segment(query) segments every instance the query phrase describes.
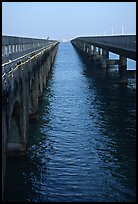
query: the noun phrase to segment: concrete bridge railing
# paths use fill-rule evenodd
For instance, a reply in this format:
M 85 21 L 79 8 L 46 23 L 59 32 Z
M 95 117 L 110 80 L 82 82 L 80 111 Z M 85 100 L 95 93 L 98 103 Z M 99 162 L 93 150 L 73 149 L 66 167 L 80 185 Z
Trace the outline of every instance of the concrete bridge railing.
M 45 46 L 48 46 L 55 41 L 51 40 L 43 39 L 27 38 L 23 37 L 5 36 L 2 36 L 2 63 L 5 63 L 16 58 L 24 55 L 37 49 L 39 49 Z
M 87 49 L 84 47 L 88 47 L 90 45 L 94 46 L 95 48 L 97 47 L 117 54 L 129 58 L 133 60 L 136 60 L 136 35 L 123 35 L 121 36 L 109 36 L 91 37 L 79 37 L 72 40 L 71 41 L 74 45 L 78 45 L 83 48 L 81 49 Z
M 82 40 L 87 42 L 91 42 L 95 43 L 99 45 L 99 44 L 104 45 L 111 45 L 113 48 L 113 46 L 118 48 L 122 48 L 128 50 L 136 51 L 136 35 L 117 35 L 113 36 L 109 36 L 93 37 L 79 37 L 78 40 Z

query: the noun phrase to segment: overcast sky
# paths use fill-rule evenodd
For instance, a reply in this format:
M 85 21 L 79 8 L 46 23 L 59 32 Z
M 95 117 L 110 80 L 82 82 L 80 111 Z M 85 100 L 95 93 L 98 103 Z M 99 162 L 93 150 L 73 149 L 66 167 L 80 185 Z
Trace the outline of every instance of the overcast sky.
M 61 41 L 63 38 L 69 40 L 75 37 L 80 36 L 106 35 L 118 34 L 122 34 L 122 25 L 123 27 L 123 34 L 136 34 L 136 2 L 2 2 L 2 34 L 4 35 L 21 36 L 26 37 L 45 38 L 56 39 Z

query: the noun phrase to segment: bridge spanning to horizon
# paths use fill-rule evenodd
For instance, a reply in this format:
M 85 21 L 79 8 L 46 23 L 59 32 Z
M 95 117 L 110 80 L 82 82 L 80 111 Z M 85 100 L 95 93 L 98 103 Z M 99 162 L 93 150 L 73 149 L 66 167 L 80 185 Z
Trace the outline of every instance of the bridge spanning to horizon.
M 117 60 L 113 61 L 119 65 L 120 82 L 122 83 L 126 83 L 127 85 L 127 58 L 129 58 L 136 61 L 136 35 L 121 35 L 119 36 L 110 36 L 90 37 L 78 37 L 72 40 L 71 41 L 71 42 L 75 48 L 81 52 L 82 54 L 86 54 L 86 56 L 90 56 L 94 61 L 99 60 L 103 68 L 107 68 L 113 60 L 110 60 L 109 57 L 109 52 L 112 52 L 119 55 L 119 60 Z
M 27 145 L 28 138 L 28 134 L 29 118 L 35 117 L 37 113 L 38 109 L 38 102 L 42 95 L 48 79 L 48 75 L 55 58 L 58 47 L 59 41 L 43 39 L 26 38 L 20 37 L 6 36 L 2 36 L 2 189 L 4 192 L 4 183 L 6 163 L 7 156 L 8 154 L 12 155 L 25 153 Z M 119 67 L 121 74 L 121 80 L 126 81 L 126 59 L 128 58 L 136 60 L 136 36 L 105 36 L 103 37 L 81 37 L 71 40 L 71 42 L 74 46 L 76 48 L 84 54 L 91 56 L 95 60 L 100 59 L 103 68 L 107 67 L 109 59 L 109 51 L 110 51 L 120 55 L 119 63 Z
M 8 36 L 3 36 L 2 39 L 2 190 L 4 193 L 4 184 L 7 155 L 16 155 L 25 154 L 28 142 L 29 119 L 37 115 L 39 98 L 41 98 L 48 79 L 48 76 L 56 54 L 58 46 L 58 41 L 47 40 L 41 39 L 25 38 Z
M 96 47 L 101 48 L 106 51 L 109 52 L 109 51 L 124 57 L 129 58 L 133 60 L 136 60 L 136 35 L 118 35 L 114 36 L 109 36 L 91 37 L 78 37 L 70 41 L 73 43 L 73 42 L 79 45 L 79 43 L 84 43 L 83 45 L 83 49 L 88 52 L 88 49 L 90 52 L 90 50 L 94 52 Z M 90 48 L 91 45 L 93 45 L 94 46 Z M 81 45 L 80 48 L 82 48 Z

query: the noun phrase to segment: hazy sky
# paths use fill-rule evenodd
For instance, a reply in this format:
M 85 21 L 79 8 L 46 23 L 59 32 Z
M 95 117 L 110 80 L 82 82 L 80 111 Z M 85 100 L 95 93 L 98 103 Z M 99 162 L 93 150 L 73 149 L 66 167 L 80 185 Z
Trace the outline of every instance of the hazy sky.
M 47 38 L 48 36 L 52 39 L 62 40 L 63 38 L 69 40 L 75 37 L 80 36 L 107 35 L 118 34 L 122 34 L 122 25 L 123 27 L 123 34 L 136 34 L 136 2 L 2 2 L 2 34 L 7 35 L 28 37 L 43 38 Z

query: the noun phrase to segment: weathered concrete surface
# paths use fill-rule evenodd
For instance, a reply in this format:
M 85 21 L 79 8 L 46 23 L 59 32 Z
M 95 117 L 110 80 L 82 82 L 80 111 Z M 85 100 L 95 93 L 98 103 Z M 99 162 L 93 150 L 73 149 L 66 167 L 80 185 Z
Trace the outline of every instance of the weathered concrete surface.
M 5 175 L 6 161 L 7 155 L 24 154 L 26 150 L 28 139 L 29 117 L 33 117 L 37 114 L 38 110 L 38 99 L 42 96 L 44 88 L 46 84 L 49 72 L 53 63 L 57 50 L 59 42 L 54 42 L 48 46 L 44 46 L 43 48 L 33 55 L 29 55 L 29 57 L 22 59 L 21 62 L 16 64 L 13 62 L 6 64 L 3 67 L 4 71 L 2 77 L 2 189 L 4 192 L 4 181 Z

